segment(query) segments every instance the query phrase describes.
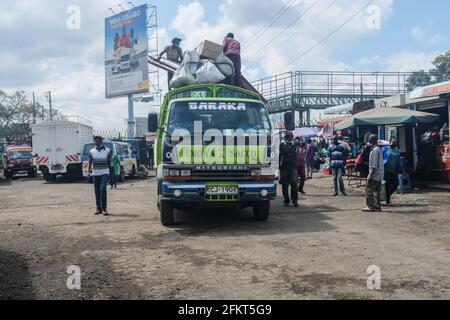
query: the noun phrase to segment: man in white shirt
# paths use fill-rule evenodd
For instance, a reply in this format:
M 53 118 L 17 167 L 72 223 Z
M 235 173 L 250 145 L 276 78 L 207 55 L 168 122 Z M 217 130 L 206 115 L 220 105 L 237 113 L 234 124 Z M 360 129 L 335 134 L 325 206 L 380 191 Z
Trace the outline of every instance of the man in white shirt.
M 89 162 L 89 172 L 92 167 L 92 174 L 94 185 L 97 211 L 94 213 L 97 215 L 103 214 L 106 216 L 110 215 L 107 210 L 107 186 L 109 178 L 111 163 L 112 151 L 103 145 L 103 138 L 99 136 L 93 138 L 94 139 L 96 147 L 91 150 L 89 154 L 90 161 Z
M 368 212 L 381 212 L 381 192 L 382 182 L 384 178 L 384 159 L 382 149 L 378 145 L 378 135 L 370 135 L 369 142 L 372 147 L 369 160 L 369 175 L 367 180 L 366 191 L 366 197 L 367 207 L 361 211 Z

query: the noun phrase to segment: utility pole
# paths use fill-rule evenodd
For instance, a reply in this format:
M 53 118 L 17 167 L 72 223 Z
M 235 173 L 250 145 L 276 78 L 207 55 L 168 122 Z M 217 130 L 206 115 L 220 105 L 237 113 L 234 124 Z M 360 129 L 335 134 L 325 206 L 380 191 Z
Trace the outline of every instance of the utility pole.
M 36 118 L 37 114 L 36 107 L 35 98 L 35 94 L 34 90 L 32 94 L 33 100 L 33 124 L 36 124 Z
M 135 134 L 135 125 L 134 108 L 133 95 L 128 95 L 128 139 L 133 139 Z
M 52 102 L 51 91 L 48 91 L 47 96 L 48 101 L 49 105 L 50 121 L 54 120 L 53 119 L 53 117 Z

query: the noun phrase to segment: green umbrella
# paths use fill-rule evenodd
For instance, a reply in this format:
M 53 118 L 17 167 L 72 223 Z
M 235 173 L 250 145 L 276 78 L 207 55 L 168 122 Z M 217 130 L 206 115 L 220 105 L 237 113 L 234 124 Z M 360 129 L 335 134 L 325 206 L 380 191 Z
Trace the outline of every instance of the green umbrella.
M 404 125 L 427 124 L 434 123 L 439 121 L 439 116 L 434 114 L 397 108 L 387 107 L 382 107 L 359 113 L 343 121 L 335 126 L 335 130 L 343 130 L 351 127 L 366 126 L 393 125 Z

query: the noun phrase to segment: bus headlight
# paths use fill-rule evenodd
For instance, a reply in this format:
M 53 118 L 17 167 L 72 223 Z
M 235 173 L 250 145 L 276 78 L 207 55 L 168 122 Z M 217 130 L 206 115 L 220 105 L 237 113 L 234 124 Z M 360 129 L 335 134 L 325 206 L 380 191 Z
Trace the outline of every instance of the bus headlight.
M 181 170 L 180 173 L 181 177 L 190 177 L 191 175 L 191 170 Z
M 254 169 L 252 170 L 251 171 L 251 176 L 254 177 L 260 177 L 262 173 L 260 169 Z
M 182 191 L 180 190 L 176 190 L 174 191 L 174 195 L 176 198 L 180 198 L 182 195 Z

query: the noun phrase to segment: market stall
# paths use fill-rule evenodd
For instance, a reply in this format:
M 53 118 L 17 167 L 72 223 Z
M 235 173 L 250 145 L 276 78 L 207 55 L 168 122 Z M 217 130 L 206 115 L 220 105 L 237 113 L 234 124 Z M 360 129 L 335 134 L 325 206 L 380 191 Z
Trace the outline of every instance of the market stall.
M 416 130 L 420 126 L 430 126 L 439 122 L 439 116 L 433 114 L 405 109 L 386 107 L 382 107 L 359 113 L 343 121 L 335 126 L 335 130 L 345 130 L 349 128 L 355 128 L 357 133 L 362 128 L 370 127 L 372 131 L 366 133 L 377 133 L 381 139 L 385 139 L 385 126 L 396 126 L 403 129 L 397 132 L 397 137 L 403 145 L 401 149 L 407 165 L 411 173 L 416 172 L 418 158 L 417 154 L 418 146 L 418 138 Z M 358 140 L 362 140 L 361 137 L 357 137 Z

